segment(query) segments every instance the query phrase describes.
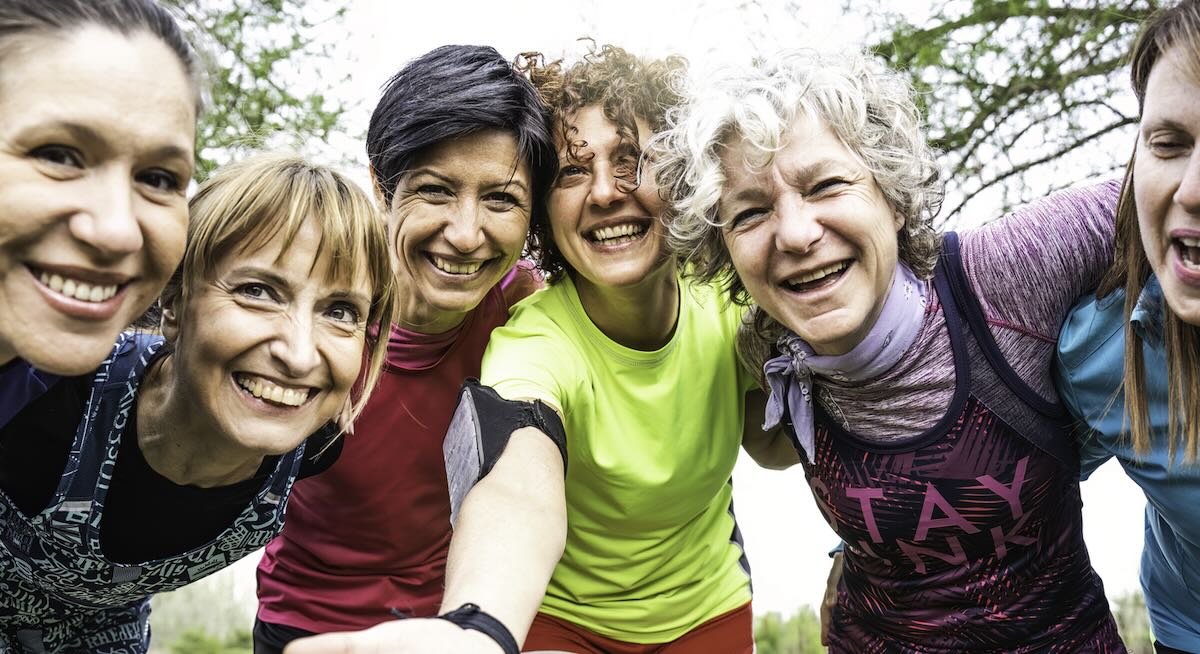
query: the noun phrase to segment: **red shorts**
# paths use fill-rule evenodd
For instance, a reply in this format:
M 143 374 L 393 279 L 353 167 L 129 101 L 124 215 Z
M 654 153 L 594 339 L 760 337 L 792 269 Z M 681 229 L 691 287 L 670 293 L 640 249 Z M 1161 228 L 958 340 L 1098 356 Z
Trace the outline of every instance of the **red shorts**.
M 708 620 L 677 639 L 668 643 L 646 644 L 629 643 L 603 637 L 565 620 L 539 613 L 535 618 L 524 645 L 523 652 L 564 652 L 575 654 L 753 654 L 753 618 L 751 603 Z

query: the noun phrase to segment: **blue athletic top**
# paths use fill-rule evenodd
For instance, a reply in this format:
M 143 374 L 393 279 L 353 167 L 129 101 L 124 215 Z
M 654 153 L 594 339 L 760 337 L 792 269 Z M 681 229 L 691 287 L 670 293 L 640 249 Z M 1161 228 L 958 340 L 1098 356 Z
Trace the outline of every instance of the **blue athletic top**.
M 37 370 L 25 361 L 18 358 L 0 366 L 0 426 L 5 424 L 22 409 L 45 392 L 59 377 Z
M 1155 638 L 1165 645 L 1185 651 L 1200 652 L 1200 463 L 1184 464 L 1182 452 L 1177 452 L 1174 463 L 1168 459 L 1167 363 L 1161 329 L 1165 306 L 1158 280 L 1151 278 L 1141 295 L 1131 319 L 1144 344 L 1143 348 L 1153 441 L 1151 450 L 1144 458 L 1135 455 L 1130 437 L 1123 436 L 1124 402 L 1122 383 L 1124 360 L 1124 291 L 1117 291 L 1102 299 L 1087 296 L 1077 303 L 1064 324 L 1058 344 L 1056 380 L 1063 403 L 1086 423 L 1081 431 L 1083 476 L 1087 475 L 1110 457 L 1117 457 L 1126 472 L 1144 491 L 1148 500 L 1145 513 L 1145 539 L 1141 567 L 1141 580 Z

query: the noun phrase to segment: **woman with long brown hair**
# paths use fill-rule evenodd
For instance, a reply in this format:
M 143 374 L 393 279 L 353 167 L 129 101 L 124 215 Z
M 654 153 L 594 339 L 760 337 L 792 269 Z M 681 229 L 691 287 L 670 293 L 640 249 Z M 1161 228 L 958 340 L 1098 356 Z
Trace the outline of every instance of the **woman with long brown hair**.
M 1196 462 L 1200 429 L 1200 150 L 1196 147 L 1200 137 L 1200 2 L 1186 0 L 1151 19 L 1133 51 L 1131 79 L 1142 115 L 1137 140 L 1118 207 L 1115 262 L 1095 296 L 1082 299 L 1065 322 L 1059 341 L 1057 381 L 1063 401 L 1089 428 L 1081 443 L 1084 475 L 1114 456 L 1147 495 L 1145 538 L 1141 567 L 1141 580 L 1158 652 L 1200 652 L 1200 470 Z

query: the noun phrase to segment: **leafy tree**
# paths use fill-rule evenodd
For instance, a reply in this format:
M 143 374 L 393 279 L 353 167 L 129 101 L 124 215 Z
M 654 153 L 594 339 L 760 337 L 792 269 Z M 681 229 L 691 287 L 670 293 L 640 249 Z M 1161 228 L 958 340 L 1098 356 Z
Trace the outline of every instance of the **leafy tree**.
M 754 633 L 756 649 L 759 654 L 819 654 L 826 651 L 820 642 L 820 625 L 818 616 L 809 606 L 802 606 L 796 613 L 785 619 L 780 614 L 773 612 L 755 618 Z
M 1128 90 L 1127 57 L 1143 20 L 1162 4 L 1156 0 L 973 0 L 939 3 L 929 16 L 915 21 L 892 12 L 874 12 L 873 50 L 896 67 L 908 72 L 919 90 L 933 143 L 943 151 L 950 192 L 941 219 L 956 222 L 974 199 L 989 196 L 1006 209 L 1087 177 L 1114 173 L 1125 164 L 1133 147 L 1131 125 L 1137 121 L 1136 104 Z
M 197 135 L 197 181 L 203 180 L 214 168 L 244 150 L 281 142 L 296 146 L 311 138 L 325 140 L 337 127 L 345 105 L 325 94 L 338 80 L 323 80 L 329 87 L 299 90 L 306 83 L 296 71 L 315 70 L 330 59 L 333 45 L 318 38 L 319 26 L 341 21 L 345 5 L 327 0 L 165 0 L 190 27 L 190 32 L 208 67 L 211 95 L 206 114 L 201 118 Z

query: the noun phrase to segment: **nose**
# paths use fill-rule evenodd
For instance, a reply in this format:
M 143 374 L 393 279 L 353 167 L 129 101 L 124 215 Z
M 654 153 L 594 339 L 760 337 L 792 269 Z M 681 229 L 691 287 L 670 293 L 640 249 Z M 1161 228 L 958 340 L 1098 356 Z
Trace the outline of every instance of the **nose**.
M 597 165 L 594 173 L 589 191 L 589 198 L 592 204 L 601 208 L 607 208 L 620 202 L 627 195 L 617 187 L 617 181 L 609 167 Z
M 135 194 L 132 177 L 127 173 L 115 172 L 105 175 L 97 175 L 91 190 L 84 198 L 84 204 L 68 221 L 70 234 L 105 259 L 116 259 L 136 253 L 144 246 L 142 227 L 135 213 Z
M 1200 214 L 1200 147 L 1193 150 L 1179 185 L 1175 193 L 1174 201 L 1191 214 Z
M 486 209 L 477 201 L 465 201 L 458 204 L 458 209 L 451 217 L 443 232 L 444 237 L 449 244 L 461 253 L 470 253 L 478 249 L 484 244 L 483 219 L 482 213 Z
M 824 228 L 817 214 L 817 209 L 796 193 L 787 193 L 778 198 L 775 204 L 776 217 L 778 224 L 775 234 L 775 245 L 778 250 L 796 253 L 805 253 L 823 237 Z
M 311 317 L 311 312 L 306 311 L 304 316 L 290 312 L 281 323 L 279 331 L 269 344 L 269 352 L 276 363 L 288 377 L 299 379 L 307 376 L 319 366 L 321 359 L 314 336 L 315 326 Z

